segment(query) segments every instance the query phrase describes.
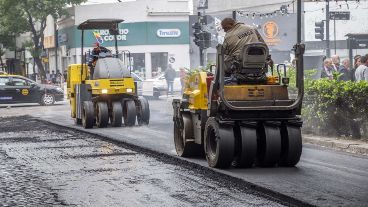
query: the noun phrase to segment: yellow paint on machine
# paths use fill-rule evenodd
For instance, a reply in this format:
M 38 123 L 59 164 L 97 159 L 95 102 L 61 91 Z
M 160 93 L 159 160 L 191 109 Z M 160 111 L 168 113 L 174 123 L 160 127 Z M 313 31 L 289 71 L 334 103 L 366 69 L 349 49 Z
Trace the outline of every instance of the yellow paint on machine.
M 289 100 L 287 86 L 279 85 L 279 78 L 276 76 L 269 76 L 267 79 L 267 85 L 230 85 L 224 86 L 224 96 L 226 100 L 233 101 L 245 101 L 268 100 Z M 194 110 L 207 110 L 208 106 L 207 74 L 206 72 L 196 72 L 187 76 L 185 84 L 184 95 L 188 97 L 189 109 Z
M 207 84 L 206 80 L 207 78 L 207 73 L 205 72 L 199 72 L 194 74 L 187 77 L 186 82 L 186 86 L 184 92 L 184 94 L 188 96 L 189 98 L 189 109 L 194 110 L 207 110 L 208 97 Z
M 247 100 L 251 101 L 258 100 L 287 100 L 289 99 L 288 95 L 287 86 L 275 85 L 237 85 L 231 86 L 233 85 L 229 86 L 225 86 L 224 89 L 224 95 L 225 99 L 232 101 L 242 101 Z
M 74 96 L 76 92 L 75 89 L 75 85 L 77 84 L 81 84 L 82 82 L 83 81 L 87 79 L 89 72 L 88 67 L 85 63 L 83 66 L 83 76 L 81 76 L 82 65 L 80 64 L 72 64 L 68 66 L 67 85 L 67 97 L 70 101 L 71 111 L 71 117 L 74 118 L 76 117 L 76 100 L 75 96 Z
M 93 95 L 106 94 L 120 94 L 124 93 L 129 94 L 134 94 L 135 92 L 134 78 L 122 78 L 120 79 L 104 79 L 92 80 L 88 80 L 84 83 L 89 84 L 90 84 L 92 88 L 92 93 Z M 104 89 L 106 93 L 102 93 L 102 89 Z M 131 89 L 131 92 L 128 92 L 128 89 Z

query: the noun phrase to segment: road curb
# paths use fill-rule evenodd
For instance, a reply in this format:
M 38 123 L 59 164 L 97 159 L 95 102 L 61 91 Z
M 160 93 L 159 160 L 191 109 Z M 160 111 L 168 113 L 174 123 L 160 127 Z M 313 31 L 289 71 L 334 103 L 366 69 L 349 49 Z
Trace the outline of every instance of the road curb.
M 368 156 L 368 143 L 362 142 L 363 141 L 345 140 L 333 138 L 320 137 L 309 135 L 303 135 L 303 142 L 306 143 L 315 145 L 335 150 L 355 154 L 361 155 Z
M 32 117 L 36 120 L 71 130 L 73 130 L 92 135 L 93 136 L 97 136 L 112 142 L 123 145 L 123 146 L 152 156 L 159 160 L 163 160 L 163 158 L 166 158 L 175 164 L 181 164 L 185 166 L 192 166 L 193 169 L 201 169 L 214 174 L 225 176 L 229 182 L 233 182 L 235 184 L 239 184 L 241 182 L 248 188 L 253 190 L 256 192 L 264 194 L 259 196 L 274 200 L 278 202 L 283 205 L 290 206 L 314 206 L 314 205 L 287 195 L 281 193 L 273 190 L 269 188 L 258 185 L 243 179 L 221 171 L 221 169 L 216 169 L 204 166 L 197 163 L 191 161 L 187 159 L 161 152 L 150 148 L 137 145 L 130 142 L 125 141 L 111 137 L 105 134 L 93 132 L 84 129 L 79 126 L 71 126 L 63 125 L 60 123 L 48 120 L 43 119 L 38 117 Z

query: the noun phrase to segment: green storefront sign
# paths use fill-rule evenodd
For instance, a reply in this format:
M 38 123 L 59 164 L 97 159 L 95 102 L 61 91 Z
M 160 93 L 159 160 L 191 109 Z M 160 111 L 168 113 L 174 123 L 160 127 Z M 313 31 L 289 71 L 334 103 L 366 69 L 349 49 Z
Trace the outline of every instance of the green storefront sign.
M 189 44 L 189 29 L 188 22 L 139 22 L 137 23 L 123 23 L 119 25 L 119 35 L 117 35 L 118 43 L 119 46 L 142 45 L 158 45 L 181 44 Z M 109 34 L 109 30 L 87 30 L 85 33 L 85 47 L 92 47 L 94 43 L 98 42 L 105 47 L 110 47 L 114 46 L 114 36 Z M 59 45 L 66 45 L 70 48 L 76 48 L 80 47 L 81 41 L 81 31 L 75 26 L 70 28 L 64 29 L 59 31 Z

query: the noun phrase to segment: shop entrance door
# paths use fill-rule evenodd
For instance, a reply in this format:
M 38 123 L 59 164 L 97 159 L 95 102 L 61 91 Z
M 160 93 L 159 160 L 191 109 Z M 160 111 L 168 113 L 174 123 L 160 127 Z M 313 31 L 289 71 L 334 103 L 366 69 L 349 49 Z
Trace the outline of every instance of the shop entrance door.
M 158 76 L 163 73 L 166 69 L 168 65 L 168 53 L 166 52 L 159 52 L 155 53 L 151 53 L 151 57 L 152 71 L 152 77 L 154 78 Z

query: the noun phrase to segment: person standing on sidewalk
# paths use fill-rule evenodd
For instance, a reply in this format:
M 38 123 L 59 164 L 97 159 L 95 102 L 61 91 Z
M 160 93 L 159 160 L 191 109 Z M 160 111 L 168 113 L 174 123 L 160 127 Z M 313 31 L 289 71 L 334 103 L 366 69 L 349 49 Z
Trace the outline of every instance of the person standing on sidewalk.
M 339 68 L 339 74 L 340 72 L 341 76 L 339 76 L 339 81 L 350 81 L 352 80 L 351 77 L 350 60 L 348 59 L 344 59 L 342 62 L 342 63 Z
M 368 54 L 365 54 L 367 55 L 361 57 L 361 65 L 356 69 L 355 73 L 355 77 L 357 82 L 362 81 L 368 81 Z
M 180 76 L 181 90 L 181 94 L 183 94 L 185 86 L 185 81 L 186 75 L 185 68 L 180 68 Z
M 173 90 L 174 80 L 176 76 L 176 73 L 171 64 L 169 64 L 168 67 L 165 72 L 165 77 L 167 84 L 167 94 L 169 94 L 169 92 L 172 96 L 173 94 Z
M 338 72 L 339 71 L 340 63 L 340 57 L 337 55 L 333 55 L 331 58 L 332 63 L 332 67 L 334 71 L 334 72 Z
M 332 60 L 329 58 L 328 58 L 324 60 L 324 63 L 321 74 L 321 78 L 327 78 L 331 80 L 333 79 L 333 72 L 334 70 L 332 64 L 333 66 Z

